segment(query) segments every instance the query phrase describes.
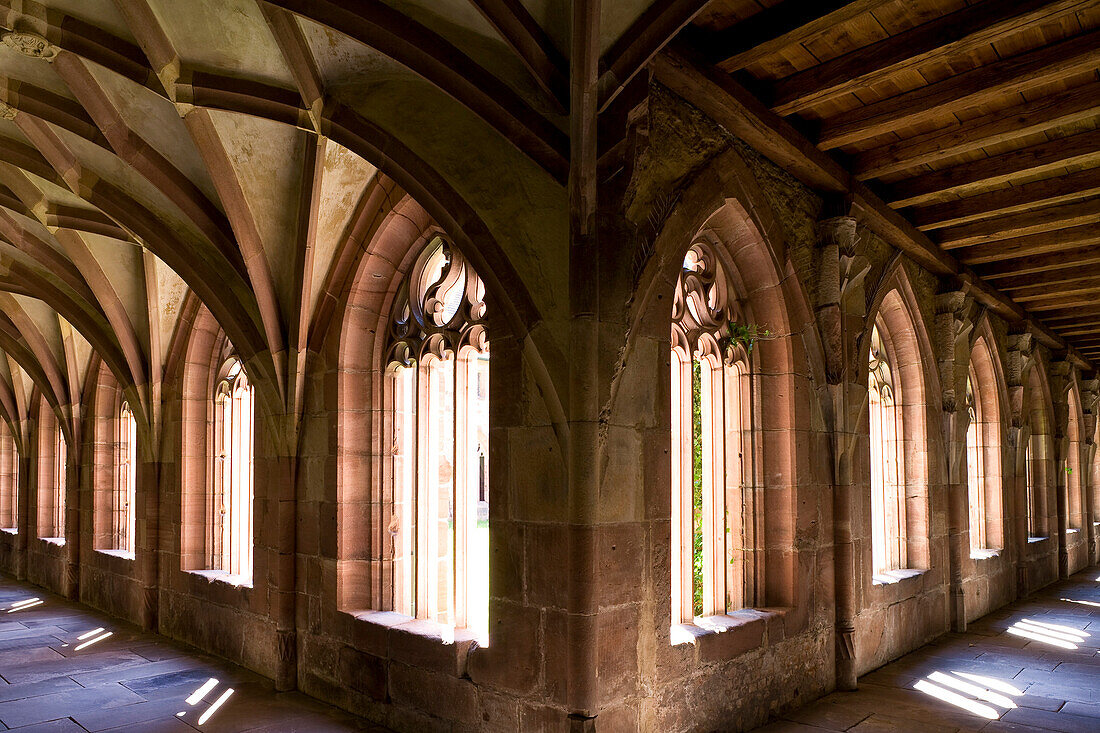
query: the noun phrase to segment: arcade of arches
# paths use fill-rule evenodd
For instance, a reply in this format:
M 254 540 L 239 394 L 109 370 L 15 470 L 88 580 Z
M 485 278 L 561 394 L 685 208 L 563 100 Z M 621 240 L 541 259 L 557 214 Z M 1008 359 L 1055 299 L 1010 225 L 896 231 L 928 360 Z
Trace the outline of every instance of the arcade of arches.
M 1100 6 L 1087 0 L 545 0 L 0 0 L 0 572 L 235 663 L 393 730 L 743 731 L 833 691 L 855 689 L 862 675 L 1099 561 L 1100 145 Z

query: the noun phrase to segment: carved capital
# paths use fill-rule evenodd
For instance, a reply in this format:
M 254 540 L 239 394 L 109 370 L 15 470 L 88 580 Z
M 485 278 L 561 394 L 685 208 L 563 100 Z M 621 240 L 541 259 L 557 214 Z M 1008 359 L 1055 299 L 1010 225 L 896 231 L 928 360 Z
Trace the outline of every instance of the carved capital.
M 851 216 L 837 216 L 819 221 L 817 226 L 818 230 L 819 240 L 822 246 L 837 246 L 842 255 L 851 256 L 855 255 L 855 248 L 859 240 L 857 228 L 858 224 L 856 218 Z
M 3 34 L 2 40 L 5 45 L 26 56 L 33 58 L 40 58 L 51 62 L 61 50 L 39 34 L 27 31 L 11 31 Z
M 0 101 L 0 118 L 8 120 L 14 120 L 17 114 L 17 109 L 4 102 Z
M 968 366 L 965 360 L 966 349 L 963 349 L 962 360 L 956 358 L 966 343 L 977 319 L 979 311 L 972 296 L 965 290 L 951 290 L 937 294 L 934 301 L 935 319 L 935 342 L 943 392 L 942 405 L 946 412 L 955 414 L 959 400 L 957 396 L 965 390 Z
M 1023 374 L 1032 355 L 1035 344 L 1033 335 L 1029 332 L 1009 334 L 1007 338 L 1007 349 L 1006 382 L 1009 387 L 1022 386 Z

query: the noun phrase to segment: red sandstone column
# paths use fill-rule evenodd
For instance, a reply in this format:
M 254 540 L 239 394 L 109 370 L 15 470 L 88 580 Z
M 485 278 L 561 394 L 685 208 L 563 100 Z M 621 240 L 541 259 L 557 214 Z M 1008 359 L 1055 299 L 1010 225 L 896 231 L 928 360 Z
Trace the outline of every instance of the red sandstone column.
M 823 342 L 826 364 L 827 394 L 823 401 L 832 406 L 834 459 L 833 504 L 836 625 L 836 687 L 842 690 L 855 690 L 857 686 L 855 635 L 855 619 L 858 612 L 858 588 L 861 580 L 858 576 L 853 540 L 853 500 L 856 484 L 853 468 L 853 456 L 858 444 L 859 417 L 867 398 L 866 386 L 860 384 L 860 360 L 856 344 L 858 334 L 862 332 L 866 313 L 862 281 L 869 267 L 863 257 L 856 257 L 857 223 L 853 216 L 840 216 L 819 222 L 821 262 L 816 315 Z
M 597 234 L 597 156 L 598 80 L 600 0 L 573 0 L 570 84 L 571 112 L 571 148 L 568 186 L 570 213 L 570 306 L 572 353 L 569 362 L 568 527 L 567 664 L 568 673 L 567 696 L 571 732 L 594 730 L 598 704 L 597 693 L 599 655 L 597 573 L 597 538 L 594 529 L 599 491 L 599 329 L 600 243 Z
M 17 523 L 18 533 L 15 539 L 15 556 L 13 564 L 16 577 L 21 580 L 25 579 L 27 574 L 27 555 L 29 538 L 31 530 L 30 513 L 31 463 L 32 448 L 30 436 L 34 434 L 35 429 L 30 420 L 26 420 L 17 425 L 23 435 L 20 444 L 21 450 L 16 457 L 19 464 L 17 492 Z
M 140 622 L 144 630 L 155 631 L 158 627 L 159 588 L 158 584 L 160 544 L 159 537 L 159 497 L 160 483 L 159 462 L 148 455 L 150 451 L 142 451 L 140 443 L 138 449 L 143 458 L 137 466 L 136 485 L 136 531 L 135 546 L 137 575 L 141 589 L 141 611 Z
M 965 406 L 959 410 L 959 396 L 965 399 L 969 360 L 969 334 L 973 327 L 972 299 L 963 291 L 952 291 L 937 295 L 935 305 L 936 344 L 941 380 L 945 451 L 948 458 L 948 543 L 949 569 L 948 573 L 952 630 L 962 632 L 966 630 L 965 596 L 963 590 L 964 566 L 969 554 L 968 530 L 969 526 L 969 501 L 967 477 L 963 459 L 966 454 L 966 434 L 969 421 Z
M 79 600 L 80 571 L 80 499 L 79 494 L 82 450 L 81 433 L 80 405 L 73 405 L 71 409 L 72 437 L 71 443 L 67 446 L 66 461 L 65 500 L 65 513 L 63 533 L 66 542 L 65 547 L 66 566 L 63 581 L 63 587 L 66 597 L 71 600 Z

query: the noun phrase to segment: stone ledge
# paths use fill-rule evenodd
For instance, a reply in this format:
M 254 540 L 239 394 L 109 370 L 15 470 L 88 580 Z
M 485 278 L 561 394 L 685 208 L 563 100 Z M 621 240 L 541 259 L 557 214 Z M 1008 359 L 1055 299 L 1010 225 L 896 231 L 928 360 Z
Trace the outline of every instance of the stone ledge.
M 928 571 L 924 569 L 898 569 L 872 574 L 872 585 L 877 586 L 883 586 L 897 584 L 915 578 L 920 578 Z
M 696 648 L 696 661 L 704 663 L 730 660 L 744 653 L 784 638 L 784 620 L 791 608 L 770 608 L 766 609 L 743 609 L 729 613 L 695 618 L 693 623 L 673 624 L 670 629 L 670 640 L 672 645 L 690 644 Z
M 462 628 L 456 628 L 426 619 L 413 618 L 397 612 L 368 610 L 359 612 L 346 612 L 353 617 L 353 637 L 361 651 L 381 656 L 417 667 L 442 672 L 459 677 L 466 675 L 468 655 L 485 644 L 475 632 Z
M 66 542 L 65 538 L 61 537 L 40 537 L 39 540 L 50 545 L 61 547 L 65 546 Z
M 13 536 L 18 534 L 18 528 L 13 527 L 11 528 L 0 528 L 0 532 L 2 532 Z
M 987 560 L 1000 557 L 1002 550 L 1000 549 L 982 549 L 978 550 L 972 550 L 969 557 L 973 560 Z
M 96 549 L 94 552 L 128 561 L 135 561 L 136 553 L 127 550 L 109 549 Z
M 232 574 L 222 570 L 204 569 L 198 570 L 189 570 L 183 572 L 196 576 L 205 578 L 212 583 L 221 583 L 232 587 L 245 588 L 253 588 L 252 580 L 241 575 Z

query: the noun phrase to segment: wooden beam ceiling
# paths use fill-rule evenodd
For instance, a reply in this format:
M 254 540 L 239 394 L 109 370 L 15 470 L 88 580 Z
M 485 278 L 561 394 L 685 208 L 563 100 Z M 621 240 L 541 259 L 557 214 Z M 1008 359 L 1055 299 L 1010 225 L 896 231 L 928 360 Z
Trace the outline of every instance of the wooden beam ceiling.
M 1089 329 L 1088 318 L 1100 325 L 1100 275 L 1100 10 L 1094 0 L 986 0 L 946 13 L 930 0 L 899 3 L 784 0 L 764 9 L 749 0 L 723 0 L 649 65 L 656 78 L 810 187 L 824 194 L 846 196 L 868 227 L 936 274 L 972 282 L 978 299 L 1014 321 L 1036 316 L 1032 326 L 1050 346 L 1067 347 L 1060 334 L 1041 325 L 1045 316 L 1088 313 L 1058 324 Z

